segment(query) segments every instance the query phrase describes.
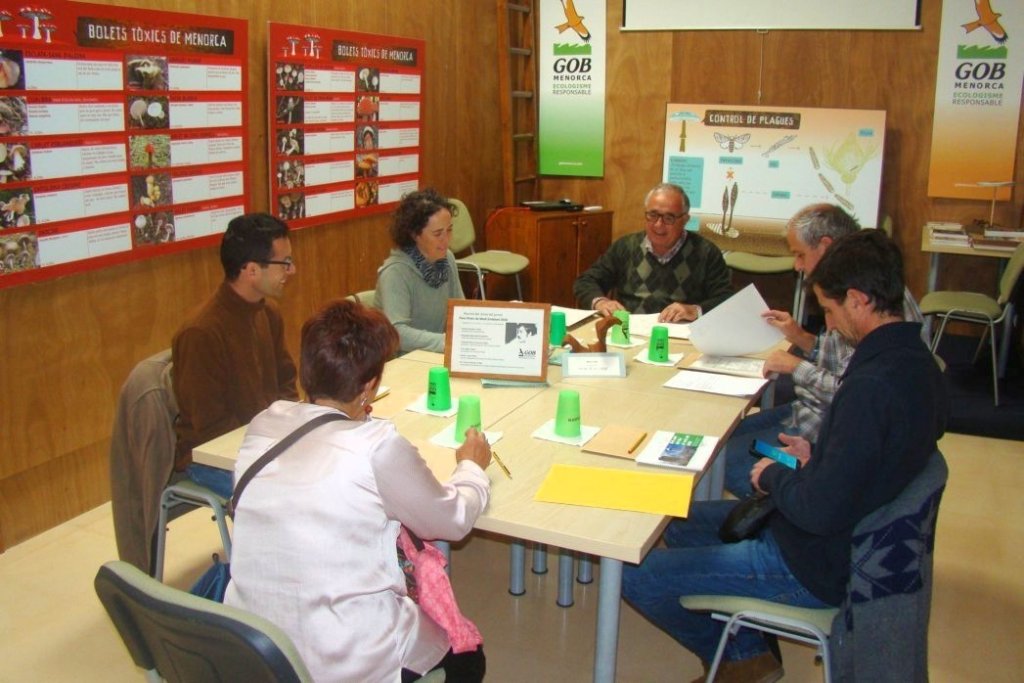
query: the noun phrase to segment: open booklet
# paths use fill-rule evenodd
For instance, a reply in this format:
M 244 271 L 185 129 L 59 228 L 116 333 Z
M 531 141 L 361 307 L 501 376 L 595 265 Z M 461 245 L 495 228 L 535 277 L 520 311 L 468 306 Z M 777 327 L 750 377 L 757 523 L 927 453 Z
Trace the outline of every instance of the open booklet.
M 638 464 L 659 466 L 696 472 L 701 472 L 706 466 L 712 455 L 719 440 L 717 437 L 666 431 L 656 431 L 648 444 L 635 458 Z
M 681 362 L 679 367 L 694 370 L 751 378 L 762 378 L 765 361 L 761 359 L 737 356 L 713 356 L 698 353 L 687 357 Z

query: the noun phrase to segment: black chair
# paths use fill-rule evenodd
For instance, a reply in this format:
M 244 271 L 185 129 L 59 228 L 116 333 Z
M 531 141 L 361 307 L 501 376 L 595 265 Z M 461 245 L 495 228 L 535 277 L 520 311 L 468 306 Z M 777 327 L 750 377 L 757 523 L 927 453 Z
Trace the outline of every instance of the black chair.
M 291 640 L 283 631 L 261 617 L 166 586 L 125 561 L 110 561 L 100 568 L 93 583 L 100 600 L 124 641 L 135 664 L 146 670 L 148 679 L 187 683 L 242 681 L 249 683 L 296 683 L 311 682 L 312 678 Z

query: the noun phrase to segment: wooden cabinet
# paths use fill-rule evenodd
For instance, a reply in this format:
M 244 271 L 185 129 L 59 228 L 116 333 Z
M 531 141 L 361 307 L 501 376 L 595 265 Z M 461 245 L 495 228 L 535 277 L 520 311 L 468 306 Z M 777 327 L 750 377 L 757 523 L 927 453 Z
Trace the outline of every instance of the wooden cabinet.
M 530 266 L 522 276 L 523 296 L 527 301 L 548 303 L 571 307 L 577 306 L 571 289 L 577 276 L 591 265 L 610 246 L 612 231 L 612 211 L 578 212 L 542 211 L 514 208 L 500 209 L 486 224 L 486 244 L 488 249 L 500 249 L 522 254 L 530 260 Z

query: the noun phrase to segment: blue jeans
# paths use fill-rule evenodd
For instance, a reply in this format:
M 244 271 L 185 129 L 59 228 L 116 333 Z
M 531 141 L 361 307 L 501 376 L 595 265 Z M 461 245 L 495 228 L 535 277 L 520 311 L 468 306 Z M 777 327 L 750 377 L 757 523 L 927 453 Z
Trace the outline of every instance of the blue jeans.
M 706 662 L 713 660 L 724 625 L 712 619 L 709 613 L 686 610 L 677 602 L 681 596 L 699 594 L 732 595 L 765 599 L 801 607 L 820 608 L 828 606 L 810 593 L 789 571 L 770 532 L 766 530 L 758 538 L 733 544 L 723 544 L 716 532 L 736 501 L 710 501 L 693 503 L 688 520 L 672 520 L 663 537 L 669 547 L 653 549 L 639 565 L 624 565 L 622 585 L 623 597 L 640 613 Z M 724 657 L 728 660 L 748 659 L 769 650 L 760 632 L 743 629 L 729 641 Z
M 229 471 L 192 462 L 185 471 L 186 476 L 196 483 L 210 489 L 225 499 L 231 498 L 233 490 L 233 473 Z
M 725 458 L 725 489 L 740 499 L 749 495 L 754 491 L 750 482 L 750 471 L 756 461 L 749 453 L 750 444 L 755 439 L 760 439 L 774 446 L 781 446 L 778 436 L 780 432 L 792 435 L 800 434 L 798 429 L 789 426 L 792 416 L 792 403 L 782 405 L 747 416 L 739 424 L 725 444 L 723 454 Z

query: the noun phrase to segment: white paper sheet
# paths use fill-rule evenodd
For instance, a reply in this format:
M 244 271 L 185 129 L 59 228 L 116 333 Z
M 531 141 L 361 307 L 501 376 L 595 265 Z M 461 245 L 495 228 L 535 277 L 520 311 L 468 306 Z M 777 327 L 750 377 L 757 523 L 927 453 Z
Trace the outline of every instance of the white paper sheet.
M 673 338 L 687 340 L 690 336 L 690 323 L 658 323 L 658 313 L 650 314 L 630 314 L 630 331 L 631 335 L 637 335 L 645 337 L 650 337 L 652 328 L 656 325 L 660 325 L 667 328 L 669 337 Z
M 688 369 L 745 377 L 762 378 L 765 361 L 757 358 L 726 356 L 711 356 L 703 355 L 689 365 Z
M 682 359 L 685 354 L 683 353 L 669 354 L 668 361 L 653 361 L 649 359 L 649 349 L 648 349 L 633 357 L 633 361 L 645 364 L 666 367 L 673 367 Z
M 740 356 L 761 352 L 783 340 L 785 336 L 761 317 L 761 313 L 770 309 L 754 285 L 751 284 L 690 324 L 690 342 L 704 354 L 718 356 Z
M 577 446 L 582 446 L 596 435 L 600 431 L 600 427 L 594 426 L 581 425 L 581 435 L 577 437 L 566 437 L 558 435 L 554 432 L 555 419 L 551 418 L 539 427 L 532 433 L 532 437 L 545 440 Z
M 558 311 L 565 313 L 566 319 L 566 328 L 570 329 L 579 323 L 595 315 L 597 311 L 564 307 L 552 304 L 551 309 L 552 313 Z
M 663 384 L 665 387 L 710 393 L 739 396 L 749 396 L 755 394 L 769 380 L 721 375 L 713 373 L 683 370 Z
M 455 422 L 453 422 L 429 439 L 430 442 L 436 445 L 457 450 L 462 444 L 455 440 Z M 490 431 L 484 431 L 483 434 L 489 444 L 493 446 L 501 440 L 504 432 Z
M 432 410 L 427 407 L 427 394 L 423 393 L 414 401 L 406 406 L 406 410 L 411 412 L 442 417 L 450 417 L 457 414 L 458 396 L 452 396 L 451 407 L 442 411 Z

